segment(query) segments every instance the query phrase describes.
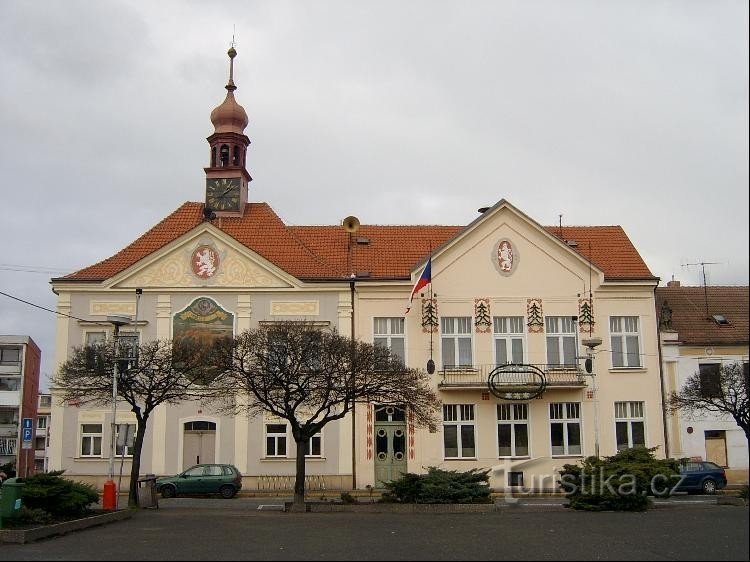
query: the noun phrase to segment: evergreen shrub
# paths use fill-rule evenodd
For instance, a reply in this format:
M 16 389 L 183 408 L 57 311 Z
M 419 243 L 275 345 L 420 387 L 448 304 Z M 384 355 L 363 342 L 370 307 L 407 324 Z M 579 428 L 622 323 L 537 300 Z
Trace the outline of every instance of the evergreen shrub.
M 70 480 L 62 477 L 63 471 L 54 471 L 45 473 L 38 473 L 30 477 L 23 479 L 24 486 L 21 495 L 23 504 L 30 509 L 40 509 L 56 517 L 71 517 L 83 515 L 89 510 L 89 506 L 98 502 L 99 495 L 92 485 Z
M 463 472 L 453 470 L 448 471 L 429 466 L 427 474 L 405 473 L 398 479 L 385 483 L 386 490 L 382 495 L 380 502 L 395 503 L 416 503 L 439 504 L 468 503 L 491 503 L 489 481 L 489 470 L 473 469 Z

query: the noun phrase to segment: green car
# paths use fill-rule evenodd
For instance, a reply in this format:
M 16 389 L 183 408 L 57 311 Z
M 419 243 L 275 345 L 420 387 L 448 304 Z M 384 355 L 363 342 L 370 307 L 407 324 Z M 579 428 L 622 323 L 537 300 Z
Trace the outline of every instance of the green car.
M 242 475 L 235 466 L 228 464 L 198 464 L 175 476 L 158 478 L 156 482 L 156 490 L 165 498 L 172 498 L 177 495 L 218 494 L 227 499 L 234 497 L 242 486 Z

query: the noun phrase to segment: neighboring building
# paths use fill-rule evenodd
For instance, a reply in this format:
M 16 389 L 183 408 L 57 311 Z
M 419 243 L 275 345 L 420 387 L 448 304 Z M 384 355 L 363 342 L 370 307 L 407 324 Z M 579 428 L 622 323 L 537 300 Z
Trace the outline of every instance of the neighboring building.
M 35 470 L 38 472 L 44 472 L 48 471 L 48 456 L 51 414 L 51 394 L 39 394 L 38 399 L 35 440 L 34 444 L 35 456 Z
M 435 433 L 413 427 L 405 408 L 389 404 L 357 405 L 356 459 L 353 467 L 351 418 L 330 423 L 308 445 L 308 476 L 330 488 L 350 489 L 355 465 L 358 487 L 377 485 L 403 471 L 421 472 L 429 465 L 451 469 L 492 468 L 492 486 L 555 487 L 555 468 L 596 452 L 609 456 L 625 446 L 642 445 L 664 449 L 654 291 L 658 283 L 620 226 L 544 227 L 503 199 L 466 226 L 358 226 L 287 226 L 267 204 L 248 202 L 246 113 L 235 101 L 231 67 L 226 100 L 210 114 L 216 132 L 207 138 L 210 148 L 204 203 L 187 202 L 116 255 L 51 283 L 58 299 L 56 363 L 63 363 L 73 347 L 111 337 L 106 315 L 137 315 L 137 324 L 121 327 L 120 335 L 145 340 L 180 337 L 188 333 L 230 335 L 278 320 L 306 320 L 350 336 L 351 316 L 355 314 L 355 338 L 391 347 L 410 366 L 423 368 L 432 357 L 438 366 L 431 378 L 442 400 L 442 424 Z M 288 484 L 295 470 L 293 441 L 286 422 L 267 416 L 251 419 L 218 415 L 200 401 L 160 407 L 150 419 L 143 450 L 142 473 L 173 474 L 198 462 L 233 462 L 246 477 L 245 490 Z M 103 482 L 109 456 L 111 408 L 84 408 L 54 400 L 50 469 L 65 469 L 67 474 Z M 548 383 L 544 394 L 533 399 L 516 392 L 503 401 L 491 394 L 486 380 L 495 367 L 511 362 L 534 364 Z M 411 311 L 405 315 L 406 300 L 432 249 L 432 291 L 416 298 Z M 595 379 L 584 372 L 585 340 L 604 339 L 594 358 Z M 136 423 L 133 414 L 120 405 L 116 423 Z M 356 290 L 352 301 L 349 282 L 354 273 Z
M 0 465 L 12 464 L 18 476 L 27 476 L 34 473 L 34 453 L 33 449 L 34 431 L 37 413 L 37 398 L 41 360 L 41 352 L 35 342 L 29 336 L 0 335 Z
M 680 389 L 687 378 L 696 373 L 706 378 L 707 385 L 713 377 L 718 377 L 718 369 L 724 363 L 741 362 L 747 373 L 749 348 L 748 317 L 750 313 L 749 288 L 745 286 L 682 286 L 676 281 L 671 281 L 664 287 L 657 288 L 657 308 L 659 312 L 664 374 L 665 395 Z M 748 449 L 747 438 L 731 417 L 707 416 L 703 417 L 672 414 L 667 420 L 670 457 L 692 457 L 711 461 L 728 468 L 728 476 L 732 482 L 748 482 Z

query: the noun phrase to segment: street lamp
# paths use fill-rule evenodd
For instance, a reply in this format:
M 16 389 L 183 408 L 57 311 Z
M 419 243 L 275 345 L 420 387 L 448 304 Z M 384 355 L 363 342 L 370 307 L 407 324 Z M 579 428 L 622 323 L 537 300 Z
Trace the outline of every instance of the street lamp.
M 592 377 L 592 389 L 594 400 L 594 423 L 595 445 L 594 451 L 597 458 L 600 456 L 599 445 L 599 414 L 598 399 L 596 379 L 596 375 L 593 368 L 593 357 L 595 349 L 602 343 L 602 339 L 598 337 L 591 337 L 582 340 L 582 344 L 587 348 L 587 356 L 585 360 L 585 367 L 586 373 Z
M 121 326 L 131 323 L 132 318 L 124 316 L 107 316 L 106 321 L 114 326 L 113 339 L 113 349 L 114 351 L 112 391 L 112 417 L 109 461 L 108 478 L 104 485 L 102 504 L 104 510 L 116 510 L 118 502 L 117 489 L 114 480 L 114 464 L 116 437 L 117 386 L 118 370 L 118 346 L 119 330 Z
M 352 489 L 356 490 L 356 415 L 355 408 L 356 402 L 355 398 L 356 392 L 355 369 L 354 363 L 355 361 L 355 307 L 354 301 L 355 297 L 355 287 L 356 275 L 352 273 L 349 280 L 351 304 L 351 332 L 350 355 L 350 360 L 352 387 L 352 406 L 351 410 L 352 416 Z

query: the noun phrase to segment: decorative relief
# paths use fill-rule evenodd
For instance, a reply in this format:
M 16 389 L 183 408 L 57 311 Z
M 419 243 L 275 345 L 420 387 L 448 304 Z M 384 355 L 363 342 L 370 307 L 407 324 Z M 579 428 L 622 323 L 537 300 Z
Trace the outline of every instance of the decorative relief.
M 408 426 L 407 430 L 408 436 L 408 452 L 410 461 L 415 459 L 415 428 L 414 417 L 410 410 L 408 416 Z
M 135 301 L 128 301 L 124 302 L 114 301 L 90 301 L 90 315 L 95 316 L 120 315 L 134 316 L 136 307 Z
M 319 301 L 271 301 L 270 306 L 270 316 L 318 316 L 320 313 L 319 306 Z
M 202 279 L 208 279 L 215 275 L 220 263 L 219 252 L 211 245 L 204 244 L 197 247 L 191 254 L 191 269 L 194 275 Z
M 368 403 L 367 408 L 367 433 L 366 431 L 367 439 L 367 459 L 372 461 L 373 455 L 373 415 L 374 405 Z
M 518 264 L 520 257 L 517 250 L 509 239 L 500 239 L 494 248 L 492 258 L 493 264 L 501 275 L 507 276 L 513 274 Z
M 438 309 L 437 300 L 434 296 L 433 298 L 421 298 L 422 318 L 421 322 L 424 333 L 437 333 L 438 329 Z
M 527 301 L 527 325 L 529 333 L 544 333 L 544 328 L 542 302 L 542 298 L 529 298 Z
M 579 303 L 579 313 L 578 318 L 579 328 L 579 332 L 583 333 L 588 332 L 593 332 L 595 322 L 593 314 L 593 303 L 591 298 L 579 298 L 578 305 Z
M 474 319 L 475 331 L 478 333 L 489 333 L 492 328 L 492 322 L 490 312 L 490 298 L 474 298 Z

